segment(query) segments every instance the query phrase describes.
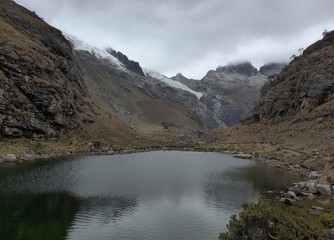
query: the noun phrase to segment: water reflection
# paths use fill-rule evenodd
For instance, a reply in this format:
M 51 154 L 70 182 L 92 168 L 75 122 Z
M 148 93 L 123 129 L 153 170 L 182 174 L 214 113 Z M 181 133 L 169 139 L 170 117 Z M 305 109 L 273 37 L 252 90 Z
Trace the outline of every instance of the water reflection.
M 65 193 L 59 193 L 55 194 L 34 194 L 30 195 L 20 194 L 0 194 L 0 239 L 9 240 L 13 240 L 20 239 L 25 240 L 48 239 L 54 240 L 65 239 L 69 227 L 72 223 L 75 215 L 79 207 L 79 201 Z
M 231 214 L 236 213 L 240 210 L 240 207 L 243 203 L 252 201 L 252 202 L 258 199 L 259 193 L 253 186 L 253 183 L 246 178 L 245 174 L 242 170 L 237 169 L 231 171 L 212 174 L 209 177 L 204 183 L 203 188 L 206 196 L 205 197 L 207 204 L 218 209 L 224 209 L 227 211 L 231 212 Z
M 254 164 L 254 165 L 246 167 L 240 171 L 243 174 L 236 174 L 233 179 L 238 179 L 242 178 L 247 181 L 252 181 L 254 188 L 258 191 L 266 191 L 278 189 L 283 189 L 292 185 L 290 184 L 296 182 L 302 181 L 303 177 L 291 173 L 282 169 L 275 167 L 270 166 L 263 164 Z

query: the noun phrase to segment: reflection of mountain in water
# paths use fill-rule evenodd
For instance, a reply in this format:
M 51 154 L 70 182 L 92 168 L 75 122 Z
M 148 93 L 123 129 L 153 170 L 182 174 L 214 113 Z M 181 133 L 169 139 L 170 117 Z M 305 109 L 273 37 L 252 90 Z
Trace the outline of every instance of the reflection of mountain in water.
M 252 182 L 254 186 L 257 190 L 262 192 L 272 190 L 279 190 L 291 186 L 291 183 L 300 181 L 302 178 L 301 176 L 295 175 L 285 170 L 275 167 L 271 167 L 267 165 L 263 164 L 257 164 L 257 165 L 246 167 L 242 172 L 245 178 Z M 239 175 L 234 177 L 238 178 L 243 177 Z
M 205 193 L 205 198 L 208 204 L 218 209 L 238 210 L 243 203 L 255 200 L 259 198 L 259 194 L 269 190 L 279 190 L 291 185 L 292 182 L 297 182 L 301 180 L 301 177 L 290 173 L 279 168 L 273 167 L 268 167 L 268 165 L 260 164 L 254 164 L 244 167 L 235 169 L 231 171 L 218 173 L 214 173 L 209 176 L 207 181 L 202 185 Z
M 54 240 L 65 239 L 69 228 L 79 207 L 79 201 L 76 199 L 64 193 L 50 194 L 43 194 L 30 195 L 22 194 L 18 195 L 14 194 L 0 194 L 0 239 L 8 239 L 12 240 L 21 239 L 28 240 L 43 239 Z

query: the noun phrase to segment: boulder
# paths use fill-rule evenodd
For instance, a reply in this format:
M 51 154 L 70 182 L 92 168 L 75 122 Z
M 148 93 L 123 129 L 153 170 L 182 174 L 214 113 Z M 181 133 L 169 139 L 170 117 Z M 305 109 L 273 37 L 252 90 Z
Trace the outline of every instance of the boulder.
M 311 208 L 313 209 L 308 209 L 308 213 L 313 216 L 320 216 L 321 212 L 317 209 L 315 209 Z
M 15 154 L 6 154 L 2 155 L 2 158 L 4 162 L 16 162 L 17 160 L 17 158 Z
M 302 196 L 303 194 L 303 190 L 302 192 L 301 187 L 289 187 L 288 190 L 289 191 L 293 192 L 296 196 Z
M 296 199 L 296 197 L 297 197 L 295 192 L 291 191 L 288 191 L 287 194 L 288 196 L 294 199 Z
M 330 185 L 328 184 L 317 184 L 316 189 L 317 187 L 318 192 L 322 195 L 324 195 L 331 196 L 332 194 L 332 190 Z
M 316 206 L 312 206 L 312 209 L 317 209 L 315 210 L 323 211 L 325 209 L 322 207 Z
M 278 200 L 286 205 L 291 205 L 289 206 L 296 205 L 298 204 L 296 200 L 288 198 L 280 198 L 282 199 Z

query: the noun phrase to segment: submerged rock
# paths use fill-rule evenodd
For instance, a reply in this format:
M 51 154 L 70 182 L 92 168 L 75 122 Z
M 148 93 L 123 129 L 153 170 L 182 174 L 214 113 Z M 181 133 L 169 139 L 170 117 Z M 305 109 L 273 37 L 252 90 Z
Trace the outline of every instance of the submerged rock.
M 239 154 L 235 154 L 234 157 L 242 159 L 251 159 L 252 157 L 252 155 L 248 154 L 241 153 Z

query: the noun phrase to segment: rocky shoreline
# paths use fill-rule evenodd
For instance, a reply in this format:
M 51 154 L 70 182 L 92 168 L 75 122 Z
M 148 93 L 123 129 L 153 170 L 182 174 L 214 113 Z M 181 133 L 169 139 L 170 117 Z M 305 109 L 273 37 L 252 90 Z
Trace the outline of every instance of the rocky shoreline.
M 300 201 L 305 200 L 312 200 L 318 197 L 326 197 L 330 198 L 334 196 L 334 183 L 332 178 L 328 177 L 324 180 L 325 171 L 316 171 L 312 170 L 300 165 L 290 165 L 282 161 L 277 160 L 273 159 L 268 159 L 261 157 L 253 157 L 252 155 L 243 153 L 235 152 L 234 155 L 235 157 L 245 159 L 251 159 L 257 162 L 265 164 L 271 166 L 281 168 L 299 175 L 304 176 L 306 180 L 296 183 L 282 191 L 278 193 L 277 192 L 269 191 L 268 194 L 271 195 L 273 194 L 274 198 L 283 204 L 293 206 L 298 205 Z M 309 214 L 315 216 L 319 216 L 326 211 L 326 207 L 312 206 L 311 208 L 307 209 Z
M 312 200 L 316 198 L 323 197 L 332 198 L 334 195 L 334 183 L 330 177 L 325 180 L 322 179 L 323 174 L 324 176 L 325 171 L 315 171 L 304 167 L 299 165 L 290 165 L 281 161 L 273 159 L 268 159 L 260 157 L 251 158 L 257 162 L 284 169 L 293 172 L 302 176 L 305 176 L 306 180 L 296 183 L 277 194 L 276 195 L 276 199 L 283 204 L 293 206 L 298 205 L 303 200 Z M 307 211 L 309 215 L 318 216 L 327 211 L 326 206 L 322 206 L 312 205 Z M 269 194 L 276 194 L 270 191 Z

